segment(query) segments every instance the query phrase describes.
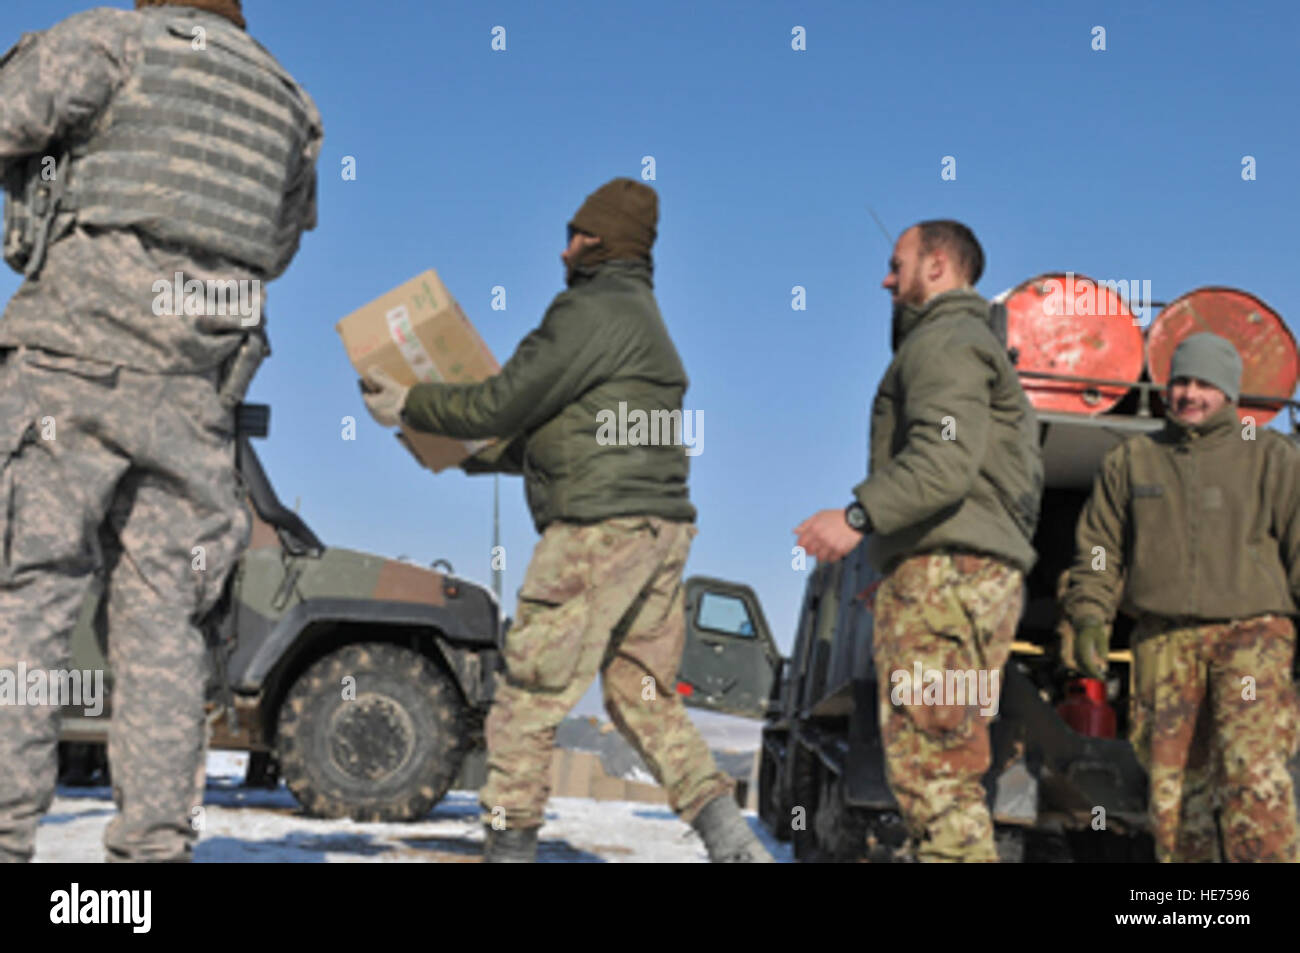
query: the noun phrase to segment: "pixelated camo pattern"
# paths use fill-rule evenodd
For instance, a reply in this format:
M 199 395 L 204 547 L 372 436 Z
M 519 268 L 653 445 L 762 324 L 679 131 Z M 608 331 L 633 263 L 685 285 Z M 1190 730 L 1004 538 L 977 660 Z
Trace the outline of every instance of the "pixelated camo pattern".
M 109 661 L 115 680 L 109 751 L 118 813 L 108 826 L 104 840 L 109 860 L 188 860 L 196 837 L 194 809 L 201 803 L 206 731 L 204 700 L 208 654 L 196 621 L 212 607 L 249 536 L 251 519 L 242 501 L 234 469 L 232 415 L 220 405 L 213 376 L 143 374 L 89 359 L 10 351 L 0 365 L 0 669 L 62 669 L 68 664 L 69 638 L 97 569 L 105 571 Z M 0 860 L 26 860 L 32 855 L 37 824 L 55 794 L 59 709 L 53 705 L 0 707 Z

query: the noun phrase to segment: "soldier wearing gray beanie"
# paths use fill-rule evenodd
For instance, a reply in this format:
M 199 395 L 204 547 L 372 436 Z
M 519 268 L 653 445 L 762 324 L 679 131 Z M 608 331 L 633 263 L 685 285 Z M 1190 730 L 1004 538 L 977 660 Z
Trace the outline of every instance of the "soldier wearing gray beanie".
M 1225 338 L 1209 332 L 1202 332 L 1187 337 L 1178 345 L 1172 358 L 1169 379 L 1171 383 L 1179 378 L 1193 378 L 1210 384 L 1222 391 L 1230 402 L 1236 402 L 1240 396 L 1243 362 L 1235 346 Z
M 1179 342 L 1171 362 L 1166 427 L 1130 437 L 1107 452 L 1076 527 L 1076 555 L 1061 602 L 1075 636 L 1073 665 L 1094 679 L 1106 677 L 1114 621 L 1121 610 L 1137 620 L 1127 640 L 1132 653 L 1130 741 L 1148 777 L 1148 824 L 1158 861 L 1300 862 L 1295 785 L 1288 765 L 1295 748 L 1296 691 L 1291 674 L 1297 635 L 1292 619 L 1300 610 L 1300 452 L 1289 437 L 1238 415 L 1244 362 L 1232 343 L 1213 333 L 1196 333 Z M 1245 674 L 1253 683 L 1248 701 L 1238 692 Z M 1109 568 L 1093 561 L 1104 552 Z

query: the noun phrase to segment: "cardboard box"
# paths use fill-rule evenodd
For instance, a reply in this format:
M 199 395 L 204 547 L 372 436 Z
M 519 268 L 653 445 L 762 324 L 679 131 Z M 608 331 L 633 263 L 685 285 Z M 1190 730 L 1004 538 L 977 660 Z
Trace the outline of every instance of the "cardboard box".
M 352 364 L 359 374 L 377 367 L 405 386 L 423 382 L 478 382 L 498 372 L 501 367 L 440 279 L 432 268 L 343 318 L 336 326 Z M 396 436 L 421 464 L 436 473 L 456 465 L 494 441 L 488 440 L 467 441 L 415 431 L 403 425 Z

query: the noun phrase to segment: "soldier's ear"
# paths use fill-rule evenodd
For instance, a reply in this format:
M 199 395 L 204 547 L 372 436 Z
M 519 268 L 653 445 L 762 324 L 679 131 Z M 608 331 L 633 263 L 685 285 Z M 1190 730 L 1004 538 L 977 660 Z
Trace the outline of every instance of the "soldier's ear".
M 929 252 L 923 250 L 919 252 L 921 270 L 928 280 L 934 281 L 942 276 L 946 268 L 950 266 L 950 259 L 941 246 L 937 246 Z

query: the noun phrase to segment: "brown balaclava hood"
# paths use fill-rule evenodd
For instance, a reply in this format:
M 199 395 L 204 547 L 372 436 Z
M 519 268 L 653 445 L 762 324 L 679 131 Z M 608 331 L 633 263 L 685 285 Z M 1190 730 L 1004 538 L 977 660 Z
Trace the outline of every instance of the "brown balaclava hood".
M 241 0 L 135 0 L 135 5 L 137 10 L 149 7 L 156 7 L 165 5 L 190 7 L 203 10 L 223 16 L 242 29 L 247 27 L 242 13 Z
M 591 267 L 610 260 L 640 260 L 651 262 L 651 249 L 657 236 L 658 200 L 655 189 L 629 178 L 616 178 L 603 185 L 588 197 L 569 223 L 570 228 L 599 237 L 601 242 L 584 250 L 568 268 L 570 280 L 576 267 Z

